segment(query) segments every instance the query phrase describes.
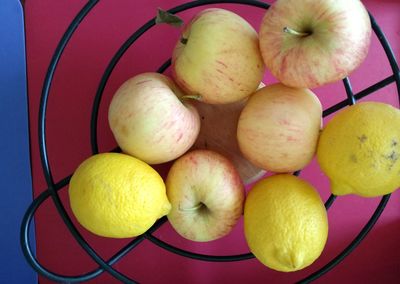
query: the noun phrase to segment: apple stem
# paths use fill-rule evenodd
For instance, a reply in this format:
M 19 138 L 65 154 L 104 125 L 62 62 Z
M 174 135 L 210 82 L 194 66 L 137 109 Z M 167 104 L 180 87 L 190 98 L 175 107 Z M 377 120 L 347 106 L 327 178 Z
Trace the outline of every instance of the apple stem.
M 187 38 L 181 37 L 180 40 L 181 43 L 185 45 L 187 44 L 188 40 Z
M 181 211 L 195 211 L 202 207 L 204 205 L 203 203 L 199 203 L 199 204 L 193 207 L 189 208 L 180 208 Z
M 310 35 L 310 33 L 304 32 L 299 32 L 295 30 L 288 27 L 284 27 L 283 30 L 283 32 L 293 35 L 304 37 Z
M 193 99 L 199 101 L 201 100 L 201 95 L 182 95 L 184 96 L 180 97 L 181 101 L 188 99 Z

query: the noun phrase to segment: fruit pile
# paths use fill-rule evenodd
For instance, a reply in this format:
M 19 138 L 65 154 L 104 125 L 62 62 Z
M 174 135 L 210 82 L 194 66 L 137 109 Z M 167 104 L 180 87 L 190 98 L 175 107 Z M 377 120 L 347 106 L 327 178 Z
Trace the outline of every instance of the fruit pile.
M 301 1 L 277 0 L 265 14 L 258 34 L 248 22 L 235 13 L 222 9 L 212 8 L 201 11 L 183 29 L 172 55 L 172 78 L 156 73 L 141 73 L 123 83 L 113 97 L 109 107 L 109 125 L 122 153 L 105 153 L 94 155 L 83 162 L 72 176 L 69 188 L 70 204 L 75 217 L 83 227 L 97 235 L 115 238 L 130 238 L 144 233 L 160 218 L 166 215 L 178 234 L 189 240 L 203 242 L 218 239 L 228 234 L 244 214 L 244 234 L 249 247 L 259 261 L 272 269 L 285 272 L 300 270 L 314 262 L 323 251 L 328 235 L 328 222 L 325 208 L 317 190 L 306 181 L 292 174 L 307 166 L 315 156 L 322 170 L 330 179 L 332 193 L 336 195 L 355 194 L 366 198 L 391 193 L 400 186 L 400 111 L 385 103 L 365 102 L 349 106 L 335 115 L 326 126 L 322 126 L 322 107 L 317 95 L 310 89 L 341 80 L 355 70 L 367 56 L 370 43 L 371 27 L 367 11 L 359 0 Z M 150 166 L 173 161 L 165 180 Z M 278 79 L 280 83 L 265 85 L 261 81 L 267 69 Z M 157 22 L 179 22 L 174 15 L 160 11 Z M 245 186 L 255 182 L 246 197 Z

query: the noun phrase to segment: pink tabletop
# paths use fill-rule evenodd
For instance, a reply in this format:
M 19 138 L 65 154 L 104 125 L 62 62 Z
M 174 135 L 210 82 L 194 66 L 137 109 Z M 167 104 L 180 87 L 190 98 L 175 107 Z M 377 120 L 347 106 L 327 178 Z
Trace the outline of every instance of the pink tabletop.
M 49 100 L 47 118 L 47 141 L 50 164 L 56 182 L 71 174 L 81 161 L 91 155 L 90 136 L 90 117 L 93 99 L 102 75 L 109 61 L 120 46 L 133 32 L 155 15 L 157 7 L 168 9 L 185 2 L 181 0 L 121 0 L 117 1 L 103 0 L 87 16 L 71 39 L 62 57 L 54 78 Z M 381 198 L 364 198 L 348 196 L 338 198 L 329 210 L 329 235 L 327 245 L 320 258 L 309 267 L 299 272 L 289 273 L 275 272 L 265 267 L 255 259 L 238 262 L 218 263 L 198 261 L 178 256 L 145 241 L 113 267 L 141 283 L 292 283 L 319 269 L 342 251 L 356 236 L 371 216 Z M 82 0 L 69 1 L 65 0 L 28 0 L 25 5 L 32 161 L 35 197 L 47 188 L 41 168 L 38 146 L 37 125 L 40 94 L 48 64 L 59 40 L 73 18 L 86 2 Z M 323 283 L 398 283 L 400 276 L 400 191 L 396 191 L 391 197 L 384 212 L 374 228 L 356 250 L 332 270 L 315 282 Z M 160 24 L 141 37 L 127 52 L 115 68 L 106 87 L 100 109 L 98 133 L 100 152 L 108 151 L 116 146 L 108 127 L 106 113 L 112 95 L 123 81 L 136 74 L 147 71 L 154 71 L 170 57 L 175 42 L 179 36 L 179 30 Z M 54 272 L 66 275 L 81 275 L 98 267 L 77 244 L 58 215 L 53 203 L 48 199 L 35 215 L 37 250 L 37 257 L 44 266 Z M 178 247 L 200 253 L 218 255 L 237 254 L 249 252 L 243 234 L 242 219 L 230 235 L 220 240 L 207 243 L 194 243 L 179 237 L 167 222 L 154 235 Z M 377 39 L 374 35 L 368 58 L 350 77 L 355 93 L 392 75 L 389 63 Z M 390 42 L 396 57 L 400 59 L 400 0 L 363 0 L 364 4 L 374 16 Z M 83 229 L 72 216 L 73 221 L 89 243 L 104 259 L 108 259 L 129 240 L 106 239 L 94 236 Z M 314 161 L 300 175 L 316 187 L 325 201 L 330 195 L 328 181 Z M 319 97 L 325 109 L 346 98 L 343 84 L 339 82 L 314 90 Z M 236 12 L 248 20 L 257 30 L 264 13 L 262 9 L 240 5 L 222 4 L 212 6 L 222 7 Z M 362 100 L 382 101 L 399 106 L 395 84 L 393 83 Z M 98 283 L 114 283 L 118 282 L 106 273 L 89 282 Z M 186 21 L 203 7 L 179 13 Z M 66 187 L 59 193 L 69 213 Z M 275 81 L 267 72 L 264 82 L 268 84 Z M 167 166 L 156 167 L 165 176 Z M 40 283 L 52 283 L 41 276 Z

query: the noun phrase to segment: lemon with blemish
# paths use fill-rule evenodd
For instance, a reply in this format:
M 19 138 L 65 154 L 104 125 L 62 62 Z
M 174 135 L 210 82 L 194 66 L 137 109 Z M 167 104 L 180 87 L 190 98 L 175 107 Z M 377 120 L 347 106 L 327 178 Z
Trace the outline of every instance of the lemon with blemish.
M 317 148 L 317 158 L 322 171 L 330 178 L 332 194 L 339 195 L 354 194 L 365 197 L 372 197 L 384 195 L 395 191 L 400 185 L 400 110 L 388 104 L 377 102 L 362 102 L 348 107 L 335 115 L 322 131 Z
M 92 156 L 81 163 L 72 176 L 69 187 L 69 198 L 72 211 L 80 224 L 93 233 L 100 236 L 116 238 L 127 238 L 137 236 L 145 232 L 160 218 L 169 213 L 171 206 L 167 198 L 165 185 L 162 178 L 152 167 L 138 159 L 125 154 L 115 153 L 104 153 Z

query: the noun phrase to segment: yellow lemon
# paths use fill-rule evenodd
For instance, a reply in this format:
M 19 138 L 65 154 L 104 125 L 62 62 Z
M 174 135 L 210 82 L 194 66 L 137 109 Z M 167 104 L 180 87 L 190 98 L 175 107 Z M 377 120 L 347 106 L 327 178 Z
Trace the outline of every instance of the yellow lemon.
M 374 197 L 390 193 L 397 189 L 400 185 L 400 111 L 388 104 L 376 102 L 362 102 L 349 107 L 336 114 L 323 130 L 318 144 L 317 153 L 318 162 L 322 170 L 330 179 L 332 194 L 339 195 L 354 194 L 366 197 Z
M 251 189 L 245 202 L 244 217 L 244 227 L 246 240 L 251 251 L 260 262 L 272 269 L 285 272 L 300 270 L 314 262 L 320 255 L 326 243 L 328 232 L 328 222 L 325 207 L 317 191 L 307 182 L 295 176 L 287 174 L 279 174 L 261 180 Z
M 105 153 L 95 155 L 85 160 L 77 169 L 70 180 L 69 191 L 70 204 L 73 212 L 80 224 L 88 230 L 95 234 L 106 237 L 121 238 L 133 237 L 142 234 L 152 226 L 156 220 L 168 213 L 171 207 L 166 195 L 165 185 L 159 174 L 151 167 L 145 163 L 133 157 L 124 154 L 114 153 Z

